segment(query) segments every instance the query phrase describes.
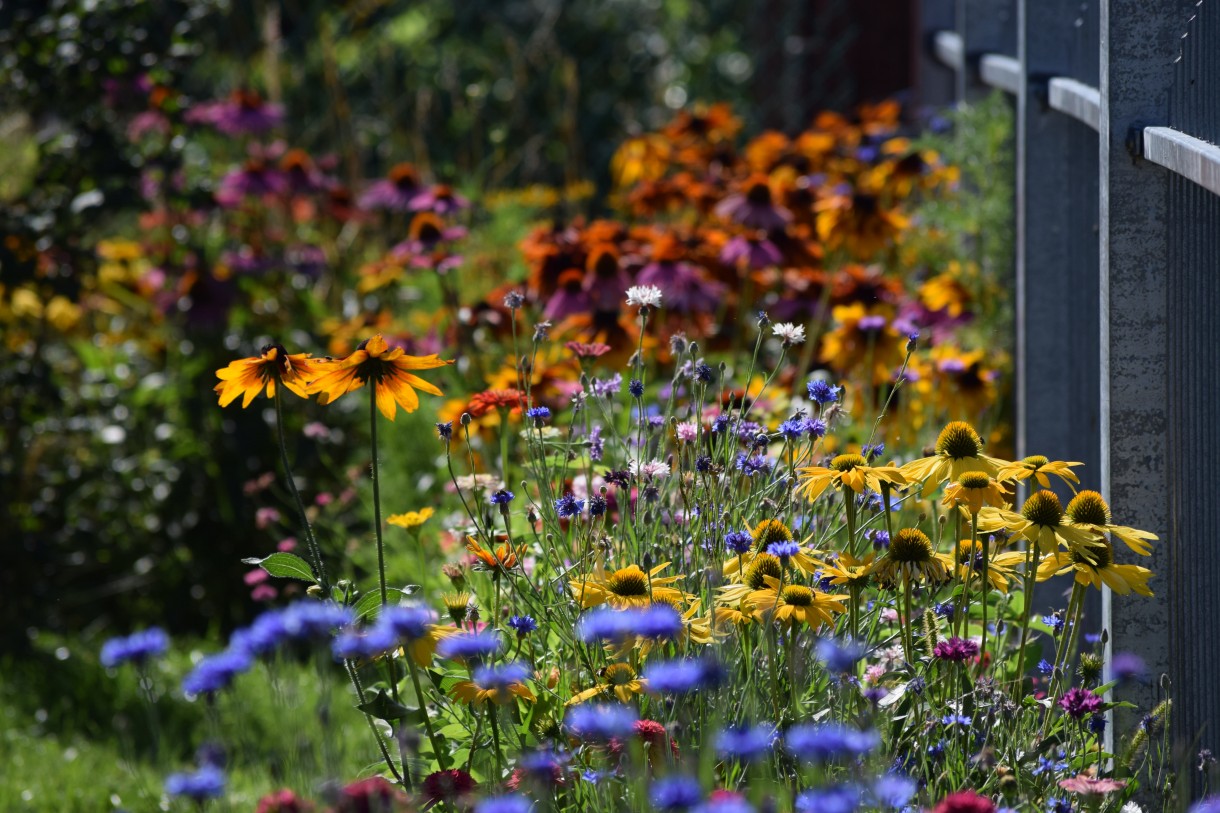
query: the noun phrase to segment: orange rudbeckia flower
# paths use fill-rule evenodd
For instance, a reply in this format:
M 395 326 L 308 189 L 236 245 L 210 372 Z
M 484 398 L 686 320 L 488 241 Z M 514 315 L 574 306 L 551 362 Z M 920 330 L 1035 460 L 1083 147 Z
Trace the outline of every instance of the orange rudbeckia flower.
M 325 369 L 326 362 L 320 359 L 312 359 L 309 354 L 289 354 L 281 345 L 273 344 L 263 348 L 260 356 L 237 360 L 215 373 L 221 381 L 213 388 L 219 395 L 219 405 L 224 408 L 242 395 L 242 407 L 246 408 L 265 387 L 267 397 L 275 398 L 278 383 L 302 398 L 308 397 L 308 382 Z
M 439 396 L 444 394 L 435 386 L 408 371 L 438 368 L 454 362 L 440 359 L 435 355 L 420 357 L 406 355 L 401 347 L 391 347 L 379 333 L 364 342 L 348 357 L 335 363 L 333 367 L 310 385 L 309 392 L 319 394 L 319 403 L 329 404 L 343 395 L 361 388 L 371 381 L 375 389 L 376 406 L 387 419 L 394 421 L 398 405 L 409 413 L 415 411 L 420 404 L 415 389 Z

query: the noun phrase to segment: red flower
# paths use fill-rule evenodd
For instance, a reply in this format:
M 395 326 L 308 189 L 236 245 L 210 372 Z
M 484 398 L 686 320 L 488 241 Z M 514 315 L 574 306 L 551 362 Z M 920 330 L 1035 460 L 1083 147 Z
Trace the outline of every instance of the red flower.
M 458 769 L 435 771 L 423 780 L 421 794 L 427 808 L 442 802 L 454 802 L 470 795 L 476 790 L 477 783 L 468 772 Z
M 384 778 L 378 776 L 352 783 L 342 789 L 334 809 L 336 813 L 388 813 L 405 808 L 406 799 L 404 795 Z
M 966 790 L 951 794 L 943 799 L 935 808 L 933 813 L 994 813 L 996 809 L 994 804 L 989 798 L 979 795 L 972 790 Z
M 294 792 L 288 789 L 283 789 L 273 792 L 260 799 L 256 809 L 256 813 L 306 813 L 315 809 L 311 803 L 296 796 Z

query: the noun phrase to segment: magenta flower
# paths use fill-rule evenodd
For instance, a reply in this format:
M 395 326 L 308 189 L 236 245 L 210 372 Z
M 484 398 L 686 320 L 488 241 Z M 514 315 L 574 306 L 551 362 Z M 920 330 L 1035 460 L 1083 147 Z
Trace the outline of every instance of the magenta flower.
M 705 278 L 698 267 L 683 261 L 655 261 L 642 268 L 636 280 L 636 286 L 654 286 L 661 289 L 667 309 L 680 312 L 713 312 L 719 306 L 726 291 L 723 283 Z
M 946 640 L 938 642 L 933 649 L 933 654 L 935 658 L 952 662 L 964 662 L 977 656 L 979 651 L 979 646 L 977 642 L 957 637 L 952 637 Z
M 259 95 L 251 91 L 236 90 L 227 101 L 215 101 L 198 104 L 188 110 L 185 117 L 188 122 L 208 125 L 228 135 L 254 134 L 267 131 L 279 125 L 285 116 L 282 106 L 264 103 Z
M 726 265 L 736 266 L 744 261 L 750 269 L 757 269 L 779 265 L 783 259 L 782 254 L 777 246 L 760 233 L 755 235 L 739 235 L 728 242 L 721 251 L 720 258 Z
M 392 168 L 387 177 L 372 184 L 360 197 L 358 203 L 359 207 L 366 210 L 382 210 L 398 212 L 410 211 L 415 198 L 421 194 L 418 175 L 413 165 L 406 163 L 400 163 Z
M 1093 714 L 1100 710 L 1103 704 L 1102 698 L 1087 689 L 1077 687 L 1069 690 L 1061 697 L 1058 703 L 1066 712 L 1070 716 L 1075 719 L 1080 719 L 1085 716 Z
M 747 227 L 774 231 L 783 230 L 792 219 L 791 213 L 786 209 L 774 203 L 769 185 L 765 176 L 754 176 L 745 184 L 744 191 L 727 196 L 714 208 L 717 215 L 737 222 Z

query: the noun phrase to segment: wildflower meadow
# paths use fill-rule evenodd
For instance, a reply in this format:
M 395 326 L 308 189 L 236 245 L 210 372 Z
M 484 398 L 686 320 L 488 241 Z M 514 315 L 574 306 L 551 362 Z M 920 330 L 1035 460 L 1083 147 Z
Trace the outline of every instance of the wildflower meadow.
M 1139 563 L 1163 541 L 1103 499 L 1097 473 L 1049 448 L 1020 459 L 1012 451 L 1011 111 L 997 97 L 954 111 L 922 111 L 898 97 L 818 112 L 788 132 L 752 123 L 748 99 L 681 99 L 543 181 L 476 171 L 407 142 L 316 150 L 318 122 L 294 115 L 264 73 L 209 96 L 174 85 L 176 50 L 164 61 L 98 78 L 98 128 L 133 166 L 133 177 L 56 204 L 75 215 L 103 210 L 127 188 L 123 209 L 41 239 L 11 228 L 0 283 L 6 515 L 15 553 L 6 586 L 16 614 L 0 680 L 0 808 L 18 810 L 374 811 L 776 813 L 1216 810 L 1211 754 L 1184 754 L 1170 742 L 1171 692 L 1147 709 L 1113 699 L 1114 686 L 1159 680 L 1135 654 L 1111 650 L 1093 596 L 1133 606 L 1157 592 L 1160 575 Z M 339 83 L 359 56 L 322 39 L 320 72 Z M 335 108 L 337 131 L 371 126 Z M 1179 792 L 1184 771 L 1202 779 L 1203 794 Z M 411 39 L 416 22 L 404 14 L 394 35 Z

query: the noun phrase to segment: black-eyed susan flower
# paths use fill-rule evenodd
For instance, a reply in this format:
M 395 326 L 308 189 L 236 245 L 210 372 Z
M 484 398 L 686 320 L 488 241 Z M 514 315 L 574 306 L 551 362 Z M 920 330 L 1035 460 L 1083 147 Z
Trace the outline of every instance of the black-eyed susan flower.
M 380 333 L 364 342 L 348 357 L 335 363 L 310 385 L 309 392 L 318 394 L 320 403 L 329 404 L 343 395 L 361 388 L 371 382 L 375 389 L 376 406 L 386 418 L 393 421 L 399 406 L 409 413 L 415 411 L 420 404 L 415 389 L 437 396 L 444 394 L 435 386 L 408 371 L 439 368 L 452 363 L 433 355 L 423 357 L 409 356 L 399 347 L 391 347 Z
M 473 705 L 481 705 L 488 702 L 504 705 L 518 698 L 531 702 L 536 701 L 536 697 L 524 682 L 530 675 L 528 668 L 522 663 L 511 663 L 495 666 L 480 666 L 475 669 L 470 680 L 460 681 L 452 687 L 451 692 L 455 699 Z
M 1015 568 L 1025 562 L 1026 558 L 1024 553 L 1017 551 L 998 553 L 989 551 L 987 557 L 986 577 L 990 586 L 1007 594 L 1012 581 L 1018 578 Z M 963 583 L 976 577 L 983 578 L 983 568 L 984 546 L 982 541 L 965 538 L 958 543 L 956 555 L 956 574 Z
M 849 488 L 860 495 L 868 491 L 879 493 L 885 488 L 900 487 L 907 484 L 907 479 L 899 468 L 894 466 L 870 466 L 865 458 L 858 454 L 841 454 L 832 459 L 828 467 L 811 466 L 798 469 L 800 481 L 794 493 L 810 501 L 816 500 L 828 487 Z
M 918 529 L 904 528 L 895 533 L 885 554 L 876 560 L 873 570 L 878 579 L 887 583 L 894 583 L 900 580 L 911 583 L 926 582 L 936 583 L 946 580 L 953 565 L 952 557 L 936 552 L 930 538 Z
M 402 513 L 389 515 L 386 519 L 387 524 L 408 529 L 422 525 L 435 514 L 433 507 L 425 507 L 418 510 L 409 511 Z
M 1032 455 L 1002 466 L 995 478 L 1002 482 L 1010 481 L 1021 482 L 1032 477 L 1042 488 L 1049 489 L 1051 484 L 1048 475 L 1056 475 L 1074 491 L 1079 482 L 1079 477 L 1070 469 L 1084 465 L 1079 462 L 1051 461 L 1042 455 Z
M 862 189 L 840 189 L 815 203 L 817 235 L 828 249 L 844 249 L 858 260 L 869 261 L 895 242 L 909 224 L 909 219 L 895 209 L 887 207 L 878 196 Z
M 264 347 L 259 357 L 240 359 L 215 373 L 221 382 L 213 388 L 219 395 L 219 403 L 222 408 L 233 402 L 238 396 L 242 396 L 242 408 L 247 407 L 264 388 L 268 398 L 275 398 L 278 385 L 282 384 L 286 389 L 303 398 L 308 397 L 308 383 L 322 374 L 327 368 L 327 361 L 314 359 L 308 354 L 289 354 L 281 345 L 272 344 Z
M 1069 503 L 1065 510 L 1067 521 L 1072 525 L 1101 534 L 1106 533 L 1121 541 L 1138 554 L 1147 556 L 1151 554 L 1151 547 L 1149 543 L 1158 539 L 1156 535 L 1149 532 L 1112 524 L 1110 508 L 1104 499 L 1098 492 L 1090 490 L 1081 490 Z
M 1091 585 L 1100 590 L 1104 584 L 1120 595 L 1127 595 L 1133 592 L 1145 596 L 1153 596 L 1147 582 L 1155 574 L 1143 566 L 1118 564 L 1114 561 L 1112 545 L 1104 541 L 1090 548 L 1090 559 L 1075 551 L 1058 551 L 1044 559 L 1038 567 L 1038 580 L 1046 580 L 1055 575 L 1072 572 L 1077 583 L 1084 585 Z
M 784 569 L 778 557 L 767 553 L 761 553 L 754 556 L 747 567 L 743 569 L 735 569 L 725 574 L 733 583 L 719 587 L 718 603 L 730 607 L 739 607 L 749 612 L 748 597 L 753 592 L 765 588 L 768 577 L 778 580 L 782 577 Z
M 643 693 L 646 687 L 645 682 L 640 679 L 634 668 L 629 663 L 613 663 L 601 670 L 600 675 L 601 681 L 591 688 L 579 692 L 566 702 L 567 706 L 576 705 L 601 696 L 613 693 L 622 703 L 629 703 L 632 697 Z
M 845 612 L 844 602 L 849 598 L 845 595 L 831 595 L 819 592 L 800 584 L 780 584 L 779 580 L 767 576 L 765 587 L 750 594 L 748 600 L 753 609 L 754 617 L 761 621 L 770 620 L 787 626 L 802 623 L 816 629 L 822 626 L 834 626 L 834 615 Z
M 973 471 L 964 473 L 946 488 L 942 504 L 947 507 L 957 506 L 970 515 L 977 515 L 985 505 L 997 508 L 1007 508 L 1009 504 L 1007 497 L 995 479 L 984 472 Z
M 966 472 L 981 472 L 994 477 L 999 470 L 1006 462 L 983 454 L 983 442 L 975 429 L 968 423 L 961 421 L 952 421 L 944 427 L 938 437 L 935 447 L 935 452 L 932 456 L 914 460 L 904 465 L 901 470 L 910 482 L 922 482 L 936 485 L 949 480 L 958 481 Z
M 662 577 L 658 575 L 669 566 L 667 562 L 654 567 L 647 573 L 634 564 L 616 570 L 609 574 L 573 580 L 570 584 L 570 588 L 582 607 L 586 608 L 607 604 L 618 609 L 645 606 L 655 601 L 662 601 L 673 604 L 682 603 L 686 597 L 682 592 L 671 586 L 681 578 L 677 576 Z
M 740 578 L 742 571 L 750 565 L 759 554 L 768 552 L 772 545 L 796 542 L 791 529 L 779 520 L 770 518 L 759 521 L 750 531 L 751 543 L 751 550 L 743 552 L 725 561 L 721 572 L 727 578 Z M 798 548 L 795 552 L 785 551 L 785 560 L 806 572 L 812 573 L 817 564 L 808 551 L 800 549 L 798 544 Z
M 1088 552 L 1101 538 L 1100 533 L 1087 526 L 1076 526 L 1065 522 L 1066 517 L 1058 496 L 1049 490 L 1041 490 L 1031 495 L 1025 502 L 1019 514 L 1000 508 L 984 507 L 977 516 L 976 525 L 980 533 L 992 533 L 1006 529 L 1013 537 L 1019 537 L 1037 545 L 1038 550 L 1045 554 L 1057 551 L 1061 546 L 1088 556 Z
M 847 552 L 840 552 L 833 559 L 829 559 L 820 565 L 822 579 L 827 580 L 829 584 L 857 589 L 866 586 L 875 568 L 876 551 L 871 551 L 861 557 L 857 557 Z

